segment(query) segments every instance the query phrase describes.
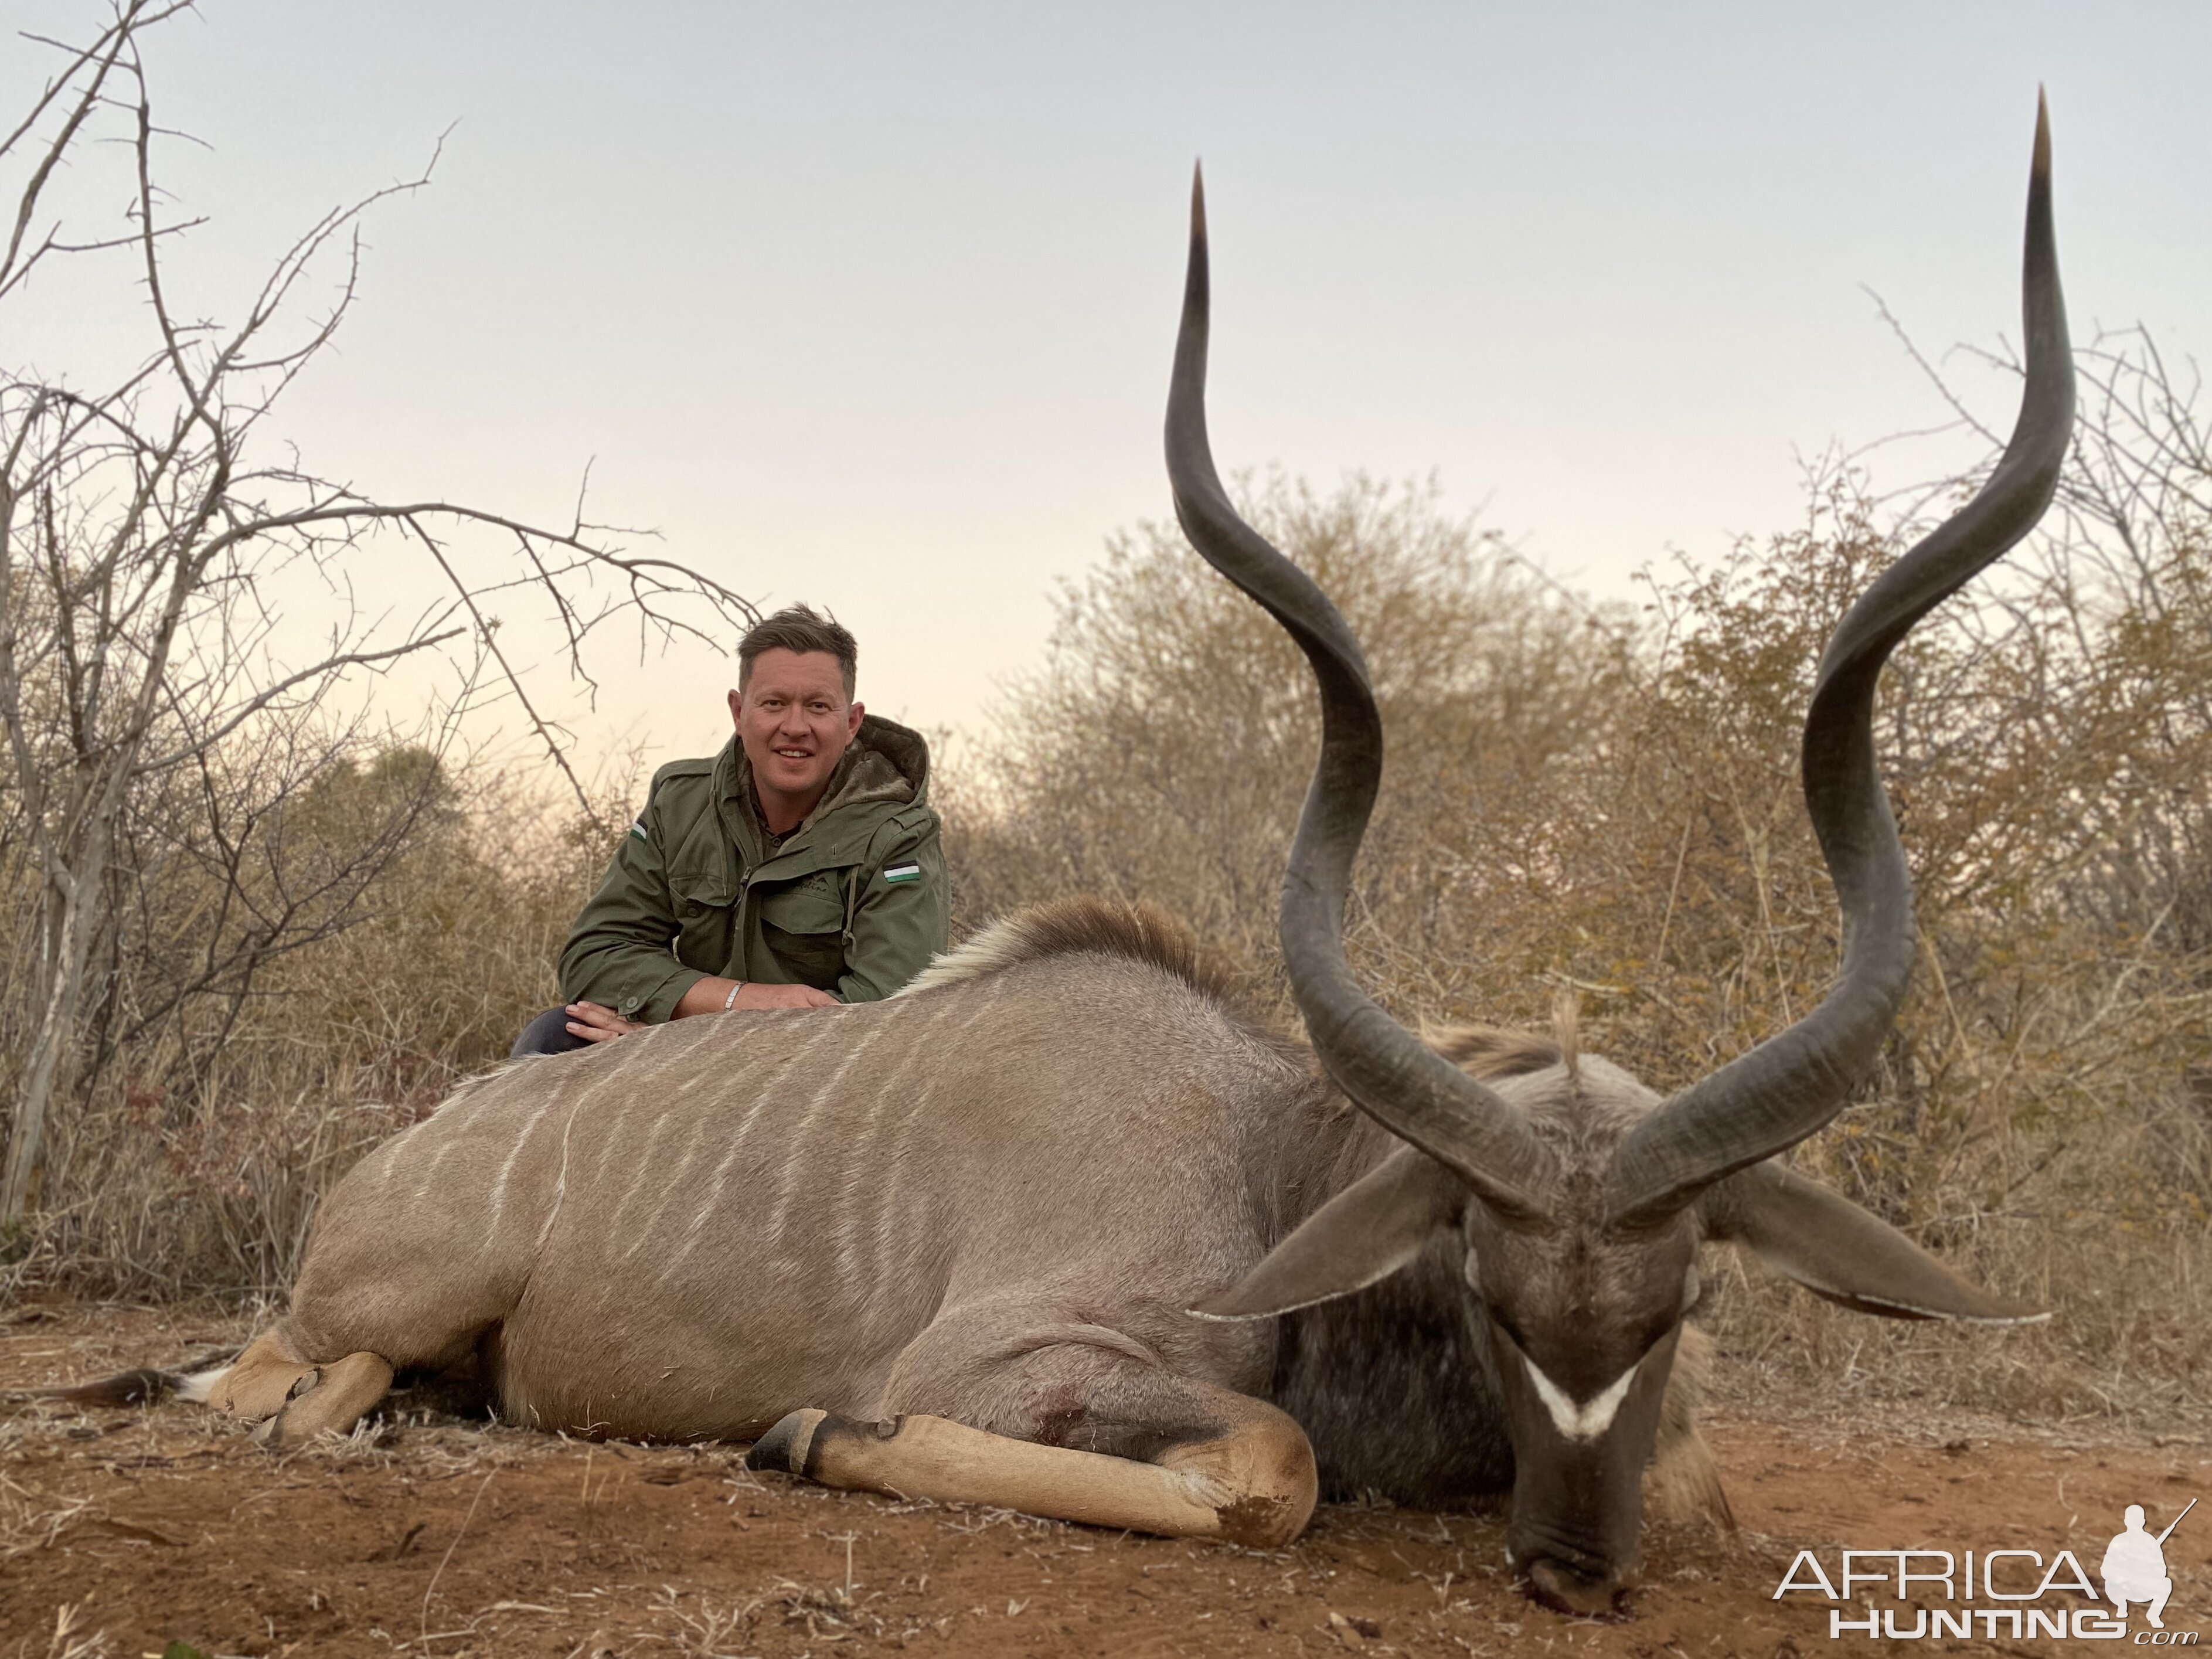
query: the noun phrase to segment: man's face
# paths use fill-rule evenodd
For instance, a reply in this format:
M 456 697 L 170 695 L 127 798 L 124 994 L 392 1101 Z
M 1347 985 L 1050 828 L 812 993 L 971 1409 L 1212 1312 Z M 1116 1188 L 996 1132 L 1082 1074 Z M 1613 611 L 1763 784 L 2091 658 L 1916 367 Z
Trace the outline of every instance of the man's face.
M 729 693 L 730 708 L 763 805 L 811 810 L 862 721 L 864 706 L 847 699 L 838 659 L 826 652 L 798 653 L 775 647 L 757 656 L 742 690 Z

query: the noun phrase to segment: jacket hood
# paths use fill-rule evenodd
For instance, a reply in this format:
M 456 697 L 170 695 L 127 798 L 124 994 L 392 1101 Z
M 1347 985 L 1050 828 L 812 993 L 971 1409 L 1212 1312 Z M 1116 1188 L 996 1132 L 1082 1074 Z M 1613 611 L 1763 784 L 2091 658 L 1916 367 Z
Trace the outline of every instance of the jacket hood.
M 841 808 L 872 804 L 907 805 L 926 802 L 929 762 L 927 743 L 920 732 L 872 714 L 865 715 L 860 729 L 831 775 L 823 797 L 801 826 L 802 830 Z M 737 737 L 732 736 L 717 763 L 731 781 L 725 793 L 744 803 L 745 812 L 758 820 L 751 786 L 750 761 Z
M 929 760 L 927 741 L 918 731 L 869 714 L 832 775 L 821 802 L 809 817 L 817 817 L 839 807 L 882 801 L 902 805 L 926 801 Z

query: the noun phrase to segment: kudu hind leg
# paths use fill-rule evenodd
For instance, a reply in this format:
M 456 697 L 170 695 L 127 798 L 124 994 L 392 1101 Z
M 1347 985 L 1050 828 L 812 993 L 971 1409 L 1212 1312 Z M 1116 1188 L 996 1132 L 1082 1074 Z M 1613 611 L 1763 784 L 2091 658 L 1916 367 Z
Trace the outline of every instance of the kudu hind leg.
M 288 1450 L 325 1430 L 345 1433 L 384 1397 L 392 1382 L 392 1368 L 382 1357 L 362 1351 L 322 1365 L 307 1361 L 288 1331 L 281 1324 L 256 1338 L 210 1394 L 210 1403 L 256 1427 L 254 1437 L 272 1450 Z
M 273 1418 L 290 1398 L 295 1387 L 313 1375 L 318 1368 L 306 1358 L 287 1330 L 281 1325 L 259 1334 L 210 1390 L 209 1404 L 251 1425 Z
M 801 1475 L 836 1487 L 945 1501 L 980 1503 L 1101 1526 L 1267 1547 L 1285 1545 L 1303 1529 L 1317 1497 L 1316 1467 L 1310 1443 L 1294 1421 L 1273 1407 L 1227 1389 L 1124 1362 L 1079 1389 L 1018 1390 L 1029 1402 L 1009 1414 L 1006 1401 L 977 1401 L 963 1411 L 1006 1431 L 996 1432 L 938 1415 L 915 1413 L 870 1424 L 813 1410 L 789 1413 L 755 1446 L 748 1465 Z

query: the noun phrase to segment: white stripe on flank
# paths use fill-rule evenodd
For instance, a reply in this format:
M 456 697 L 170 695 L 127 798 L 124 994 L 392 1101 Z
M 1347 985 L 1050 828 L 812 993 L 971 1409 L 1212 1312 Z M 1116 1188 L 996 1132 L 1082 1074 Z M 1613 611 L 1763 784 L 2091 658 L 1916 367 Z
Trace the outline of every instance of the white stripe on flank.
M 878 1085 L 854 1139 L 856 1166 L 884 1172 L 886 1164 L 874 1153 L 885 1109 L 898 1098 L 916 1064 L 923 1059 L 927 1034 L 944 1018 L 947 1011 L 940 1006 L 915 1033 L 907 1034 L 908 1050 L 904 1058 Z M 836 1267 L 842 1281 L 851 1282 L 857 1265 L 856 1233 L 863 1204 L 883 1196 L 879 1185 L 849 1182 L 837 1196 L 834 1235 Z M 904 1019 L 907 1005 L 884 1018 Z M 871 1204 L 879 1229 L 884 1218 L 880 1207 Z
M 867 1032 L 859 1039 L 811 1099 L 788 1132 L 787 1147 L 779 1170 L 776 1200 L 767 1224 L 766 1237 L 780 1242 L 784 1222 L 797 1194 L 798 1176 L 807 1146 L 807 1131 L 817 1109 L 833 1095 L 848 1071 L 887 1027 L 889 1019 L 879 1018 Z
M 672 1115 L 671 1110 L 664 1109 L 656 1118 L 651 1129 L 642 1154 L 638 1159 L 632 1180 L 617 1205 L 608 1224 L 610 1233 L 619 1234 L 623 1213 L 649 1172 L 653 1171 L 653 1156 L 659 1140 Z
M 957 1029 L 963 1032 L 981 1019 L 992 1008 L 1003 993 L 1006 981 L 1004 975 L 997 975 L 987 981 L 987 989 L 974 1013 Z
M 684 1176 L 696 1158 L 702 1144 L 701 1136 L 694 1133 L 684 1137 L 684 1151 L 675 1170 L 665 1180 L 660 1200 L 649 1219 L 638 1228 L 631 1243 L 623 1253 L 623 1260 L 629 1260 L 645 1242 L 658 1236 L 663 1213 L 670 1203 L 680 1197 Z
M 563 1131 L 561 1158 L 550 1206 L 532 1247 L 532 1267 L 534 1270 L 538 1255 L 541 1253 L 564 1201 L 567 1170 L 568 1165 L 570 1136 L 581 1103 L 580 1097 L 576 1105 L 572 1106 Z
M 602 1190 L 607 1176 L 607 1164 L 621 1137 L 617 1128 L 621 1120 L 635 1103 L 635 1096 L 615 1107 L 608 1118 L 599 1121 L 600 1151 L 585 1188 L 594 1193 Z M 624 1068 L 617 1064 L 602 1066 L 603 1075 L 585 1086 L 579 1095 L 578 1106 L 580 1109 L 615 1085 L 624 1080 Z
M 926 1076 L 898 1120 L 892 1153 L 881 1161 L 882 1190 L 874 1220 L 875 1249 L 872 1259 L 872 1283 L 884 1283 L 895 1267 L 889 1258 L 895 1241 L 911 1237 L 919 1229 L 909 1223 L 908 1210 L 917 1207 L 906 1201 L 905 1176 L 908 1169 L 909 1149 L 915 1125 L 930 1108 L 935 1080 Z
M 382 1183 L 388 1186 L 403 1168 L 413 1169 L 418 1155 L 429 1145 L 422 1132 L 439 1120 L 434 1116 L 421 1121 L 402 1130 L 387 1143 L 385 1149 L 386 1164 Z
M 1638 1367 L 1632 1365 L 1605 1389 L 1579 1406 L 1523 1354 L 1523 1362 L 1535 1390 L 1561 1435 L 1569 1441 L 1590 1441 L 1601 1437 L 1609 1426 L 1637 1375 Z
M 719 1205 L 729 1170 L 743 1146 L 742 1131 L 732 1138 L 711 1176 L 708 1193 L 694 1212 L 687 1228 L 682 1247 L 670 1257 L 654 1282 L 665 1283 L 695 1249 L 708 1218 Z
M 560 1091 L 557 1088 L 550 1093 L 516 1137 L 514 1146 L 500 1167 L 492 1193 L 489 1218 L 484 1231 L 484 1248 L 489 1247 L 499 1229 L 510 1178 L 522 1152 L 540 1122 L 556 1103 Z
M 437 1146 L 414 1193 L 413 1200 L 418 1203 L 426 1201 L 440 1167 L 459 1143 L 455 1138 L 448 1137 Z M 434 1118 L 429 1122 L 439 1121 Z
M 719 1207 L 730 1169 L 744 1147 L 753 1127 L 782 1079 L 800 1059 L 811 1054 L 831 1032 L 826 1027 L 818 1029 L 811 1039 L 774 1062 L 772 1070 L 747 1078 L 752 1088 L 751 1102 L 710 1178 L 708 1194 L 691 1218 L 682 1249 L 676 1252 L 658 1277 L 657 1282 L 665 1282 L 696 1248 L 710 1218 Z
M 883 1282 L 894 1267 L 889 1259 L 896 1237 L 911 1242 L 916 1228 L 904 1225 L 908 1208 L 927 1208 L 927 1194 L 919 1206 L 902 1202 L 906 1197 L 904 1177 L 908 1167 L 909 1150 L 917 1123 L 929 1105 L 940 1073 L 925 1076 L 920 1089 L 906 1103 L 907 1109 L 897 1119 L 893 1152 L 876 1164 L 883 1174 L 874 1215 L 876 1247 L 873 1256 L 874 1282 Z M 997 973 L 981 983 L 975 1007 L 949 1035 L 957 1038 L 989 1014 L 1004 991 L 1006 976 Z M 947 1005 L 929 1024 L 928 1031 L 941 1023 L 957 999 L 947 996 Z

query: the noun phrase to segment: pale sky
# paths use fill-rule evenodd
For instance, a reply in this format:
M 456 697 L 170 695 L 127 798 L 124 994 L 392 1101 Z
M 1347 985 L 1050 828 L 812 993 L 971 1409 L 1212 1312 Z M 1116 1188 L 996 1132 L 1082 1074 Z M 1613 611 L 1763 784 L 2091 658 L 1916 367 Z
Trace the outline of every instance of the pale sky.
M 871 707 L 935 728 L 980 726 L 996 684 L 1041 662 L 1054 583 L 1082 574 L 1114 528 L 1170 514 L 1159 441 L 1194 157 L 1206 163 L 1216 262 L 1212 430 L 1224 468 L 1278 466 L 1326 489 L 1347 471 L 1426 477 L 1570 584 L 1624 594 L 1638 566 L 1797 522 L 1801 455 L 1936 422 L 1942 412 L 1875 314 L 1874 289 L 1929 349 L 2017 337 L 2019 236 L 2037 84 L 2051 96 L 2062 255 L 2076 333 L 2148 321 L 2174 358 L 2212 349 L 2212 8 L 2203 4 L 1498 5 L 588 4 L 544 0 L 213 0 L 149 40 L 161 115 L 208 146 L 174 152 L 167 178 L 185 206 L 214 214 L 179 268 L 203 310 L 228 316 L 281 245 L 326 208 L 410 173 L 451 127 L 433 187 L 375 212 L 360 301 L 335 351 L 291 395 L 282 426 L 311 465 L 396 499 L 442 495 L 560 521 L 591 461 L 596 517 L 659 530 L 666 549 L 766 605 L 809 599 L 855 628 Z M 727 666 L 702 652 L 635 668 L 611 646 L 599 714 L 574 719 L 592 746 L 637 738 L 661 759 L 719 744 Z M 7 0 L 16 27 L 82 34 L 89 6 Z M 10 39 L 0 56 L 9 118 L 48 59 Z

